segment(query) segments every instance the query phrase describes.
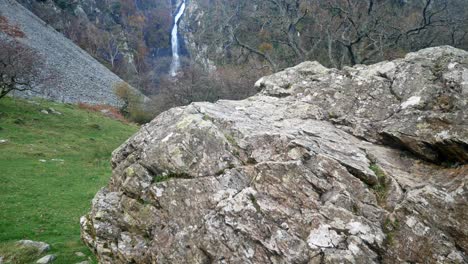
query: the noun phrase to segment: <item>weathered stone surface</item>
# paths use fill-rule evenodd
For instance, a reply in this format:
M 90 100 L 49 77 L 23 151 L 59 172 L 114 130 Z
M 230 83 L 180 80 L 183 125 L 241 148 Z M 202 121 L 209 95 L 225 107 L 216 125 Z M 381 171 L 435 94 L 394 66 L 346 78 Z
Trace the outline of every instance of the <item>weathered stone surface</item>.
M 82 239 L 97 255 L 101 263 L 406 263 L 463 263 L 467 261 L 468 241 L 468 187 L 466 102 L 468 91 L 468 53 L 448 46 L 423 50 L 396 61 L 339 70 L 327 69 L 315 62 L 307 62 L 274 75 L 262 78 L 256 85 L 263 90 L 258 95 L 242 101 L 220 101 L 214 104 L 198 103 L 170 110 L 160 115 L 115 151 L 112 159 L 113 175 L 108 187 L 99 191 L 93 201 L 91 213 L 81 218 Z M 440 97 L 449 98 L 448 105 Z
M 39 255 L 44 253 L 50 250 L 50 245 L 44 242 L 35 241 L 29 240 L 20 240 L 19 242 L 18 240 L 18 245 L 35 248 L 37 249 Z
M 47 255 L 43 257 L 36 262 L 38 264 L 48 264 L 53 262 L 56 258 L 56 256 L 54 255 Z

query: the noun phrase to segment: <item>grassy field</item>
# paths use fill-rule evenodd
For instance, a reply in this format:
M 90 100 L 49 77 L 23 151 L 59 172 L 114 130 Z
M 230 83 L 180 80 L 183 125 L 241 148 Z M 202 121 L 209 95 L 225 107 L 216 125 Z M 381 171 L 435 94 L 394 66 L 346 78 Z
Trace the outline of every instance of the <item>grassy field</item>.
M 111 152 L 137 131 L 138 127 L 107 118 L 101 114 L 80 109 L 76 106 L 42 101 L 32 102 L 4 97 L 0 102 L 0 140 L 7 140 L 7 143 L 0 143 L 0 256 L 11 248 L 12 243 L 21 239 L 30 239 L 49 243 L 52 248 L 50 252 L 57 255 L 57 260 L 53 263 L 74 263 L 86 260 L 88 257 L 77 257 L 74 252 L 81 252 L 91 257 L 90 251 L 80 242 L 79 218 L 89 210 L 92 198 L 99 189 L 107 184 L 111 172 L 109 163 Z M 41 110 L 52 107 L 63 115 L 41 113 Z

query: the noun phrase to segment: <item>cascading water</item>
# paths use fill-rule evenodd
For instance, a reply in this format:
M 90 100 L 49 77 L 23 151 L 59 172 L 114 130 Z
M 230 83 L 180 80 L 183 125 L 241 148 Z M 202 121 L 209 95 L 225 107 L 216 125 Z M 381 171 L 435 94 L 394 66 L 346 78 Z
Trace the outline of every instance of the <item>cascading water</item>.
M 172 56 L 172 61 L 170 71 L 170 75 L 174 77 L 177 75 L 177 71 L 179 70 L 180 66 L 179 50 L 178 33 L 178 23 L 184 13 L 185 9 L 185 0 L 182 0 L 182 2 L 175 17 L 174 22 L 173 28 L 171 34 Z

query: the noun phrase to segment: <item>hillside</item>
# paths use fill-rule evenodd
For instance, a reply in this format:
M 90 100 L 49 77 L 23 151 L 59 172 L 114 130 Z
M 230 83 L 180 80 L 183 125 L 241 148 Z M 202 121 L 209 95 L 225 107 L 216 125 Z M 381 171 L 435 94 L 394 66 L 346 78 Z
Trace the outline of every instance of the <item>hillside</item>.
M 91 56 L 80 48 L 70 40 L 66 38 L 14 0 L 0 0 L 0 16 L 4 16 L 13 24 L 18 25 L 25 34 L 25 38 L 19 40 L 37 51 L 41 55 L 45 65 L 41 72 L 44 81 L 38 84 L 35 88 L 36 93 L 25 95 L 40 96 L 57 101 L 74 103 L 79 102 L 85 102 L 95 104 L 106 104 L 116 106 L 123 104 L 119 98 L 115 95 L 113 85 L 122 81 L 121 79 L 98 62 Z
M 251 85 L 260 77 L 297 64 L 303 61 L 318 61 L 325 66 L 338 68 L 358 64 L 370 64 L 402 57 L 407 53 L 433 46 L 447 45 L 468 50 L 468 2 L 464 0 L 426 0 L 414 1 L 392 0 L 315 0 L 254 0 L 250 1 L 202 0 L 186 0 L 186 9 L 179 24 L 180 43 L 184 73 L 177 78 L 190 80 L 191 71 L 197 71 L 197 75 L 206 74 L 218 80 L 240 79 L 244 76 L 254 76 L 237 85 L 236 89 Z M 147 95 L 161 96 L 165 92 L 172 93 L 172 89 L 165 79 L 171 62 L 171 31 L 175 13 L 182 0 L 112 0 L 106 1 L 84 0 L 67 1 L 59 0 L 17 0 L 22 4 L 106 65 L 114 72 Z M 117 56 L 110 56 L 109 45 L 118 49 Z M 233 96 L 220 94 L 219 98 L 233 100 Z M 252 94 L 241 92 L 244 99 Z
M 136 126 L 124 123 L 105 117 L 101 114 L 81 109 L 76 106 L 45 101 L 27 101 L 8 97 L 0 100 L 0 254 L 6 262 L 6 253 L 11 252 L 13 243 L 21 239 L 29 239 L 43 241 L 51 245 L 51 252 L 57 255 L 57 259 L 54 263 L 70 264 L 86 260 L 75 255 L 75 251 L 91 255 L 80 241 L 79 217 L 88 210 L 94 193 L 107 183 L 110 175 L 109 159 L 111 152 L 137 130 Z M 50 107 L 61 114 L 53 113 Z

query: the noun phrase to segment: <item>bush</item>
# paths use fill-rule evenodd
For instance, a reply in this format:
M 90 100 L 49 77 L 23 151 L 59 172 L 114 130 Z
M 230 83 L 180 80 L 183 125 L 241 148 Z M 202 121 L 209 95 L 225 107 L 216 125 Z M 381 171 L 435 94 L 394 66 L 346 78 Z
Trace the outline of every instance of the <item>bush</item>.
M 210 102 L 214 102 L 221 99 L 236 100 L 241 100 L 251 96 L 258 92 L 254 87 L 254 83 L 258 80 L 259 76 L 266 75 L 264 71 L 250 68 L 246 66 L 230 66 L 218 67 L 216 71 L 208 73 L 195 64 L 191 64 L 183 70 L 183 72 L 175 79 L 171 77 L 162 77 L 158 80 L 159 84 L 159 92 L 152 99 L 152 112 L 158 114 L 173 107 L 187 105 L 193 102 L 199 102 L 203 101 Z
M 124 122 L 128 122 L 118 109 L 111 106 L 105 105 L 92 105 L 84 103 L 79 103 L 78 106 L 81 109 L 83 109 L 94 112 L 99 112 L 108 117 L 114 119 L 119 120 Z
M 124 103 L 120 110 L 123 115 L 130 120 L 139 124 L 143 124 L 151 121 L 154 115 L 146 109 L 144 105 L 144 99 L 142 95 L 132 88 L 125 82 L 121 82 L 116 84 L 114 89 L 116 94 Z

